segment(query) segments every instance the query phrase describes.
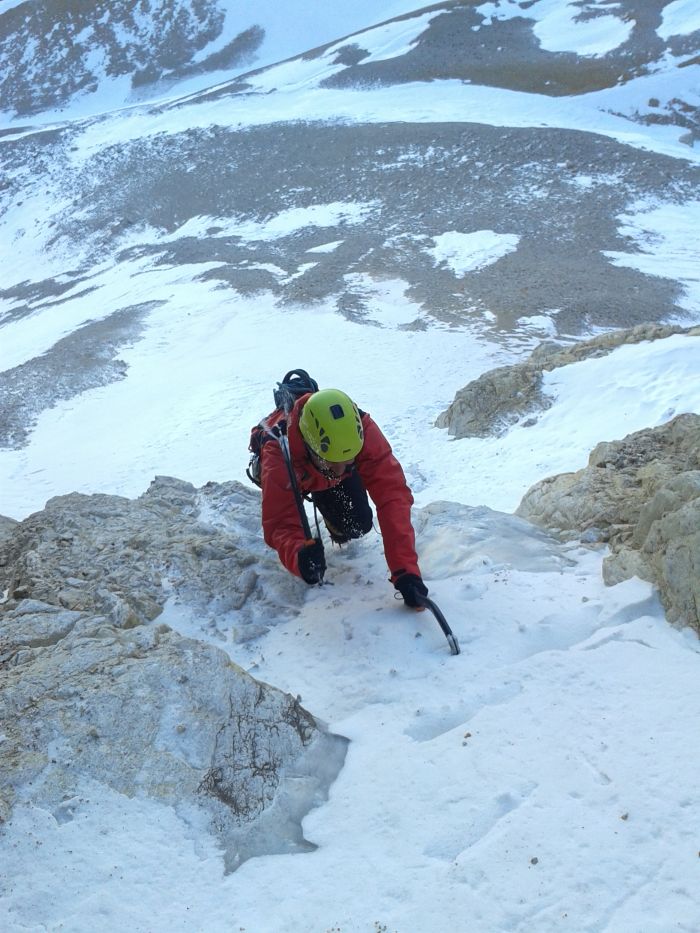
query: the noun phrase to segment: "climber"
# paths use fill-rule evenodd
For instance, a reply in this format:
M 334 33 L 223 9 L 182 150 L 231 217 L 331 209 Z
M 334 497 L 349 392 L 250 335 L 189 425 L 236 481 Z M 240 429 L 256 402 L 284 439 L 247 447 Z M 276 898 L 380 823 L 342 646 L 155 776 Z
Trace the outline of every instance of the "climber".
M 367 534 L 373 526 L 373 513 L 368 494 L 376 508 L 390 580 L 409 608 L 422 609 L 420 597 L 429 594 L 419 569 L 411 517 L 413 498 L 400 464 L 376 423 L 341 390 L 329 388 L 319 390 L 304 370 L 292 370 L 280 384 L 274 400 L 287 399 L 257 427 L 264 441 L 276 437 L 279 443 L 258 443 L 258 455 L 257 474 L 262 490 L 262 520 L 265 543 L 276 550 L 284 567 L 310 584 L 322 583 L 327 564 L 317 522 L 317 534 L 311 537 L 303 508 L 302 496 L 310 500 L 321 515 L 333 543 L 340 545 Z

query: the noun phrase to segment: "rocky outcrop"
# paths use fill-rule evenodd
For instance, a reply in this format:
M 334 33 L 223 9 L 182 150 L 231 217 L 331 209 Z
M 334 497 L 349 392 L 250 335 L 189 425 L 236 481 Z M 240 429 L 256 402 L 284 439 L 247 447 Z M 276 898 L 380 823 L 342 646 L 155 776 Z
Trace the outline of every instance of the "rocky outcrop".
M 8 541 L 18 524 L 16 520 L 4 516 L 0 516 L 0 553 L 2 552 L 3 544 Z
M 4 543 L 0 535 L 0 585 L 13 600 L 34 599 L 73 610 L 97 612 L 118 627 L 141 624 L 157 618 L 169 598 L 195 609 L 216 631 L 218 619 L 235 609 L 238 640 L 261 634 L 259 618 L 279 614 L 279 606 L 299 607 L 305 587 L 287 574 L 279 572 L 278 558 L 263 543 L 260 530 L 260 500 L 257 492 L 238 483 L 211 484 L 199 490 L 189 483 L 167 477 L 157 477 L 146 492 L 136 500 L 116 496 L 72 494 L 51 499 L 43 510 L 22 521 Z
M 291 584 L 285 598 L 300 601 L 294 582 L 279 567 L 270 567 L 264 591 L 254 568 L 272 559 L 261 552 L 258 494 L 236 483 L 209 485 L 200 490 L 178 480 L 160 478 L 136 501 L 118 497 L 70 495 L 51 500 L 44 511 L 0 528 L 0 562 L 7 595 L 0 607 L 0 715 L 3 753 L 0 760 L 0 818 L 6 819 L 18 802 L 30 802 L 51 811 L 60 822 L 71 818 L 72 800 L 95 782 L 127 796 L 145 796 L 175 807 L 184 819 L 204 822 L 221 840 L 230 870 L 255 853 L 312 848 L 301 833 L 301 818 L 322 797 L 344 761 L 346 740 L 328 733 L 295 698 L 251 677 L 216 645 L 184 636 L 155 620 L 170 597 L 187 606 L 192 618 L 203 621 L 206 634 L 217 634 L 215 618 L 240 618 L 240 630 L 246 630 L 246 609 L 275 622 L 275 595 Z
M 568 538 L 580 537 L 586 543 L 607 543 L 611 549 L 602 566 L 606 583 L 614 584 L 635 575 L 657 584 L 670 621 L 693 626 L 700 632 L 700 415 L 684 414 L 659 427 L 636 432 L 619 441 L 601 443 L 591 452 L 587 468 L 546 479 L 538 483 L 527 492 L 516 512 L 519 516 Z
M 14 4 L 1 14 L 0 53 L 1 72 L 0 87 L 5 108 L 24 115 L 67 104 L 73 96 L 96 91 L 104 78 L 127 78 L 134 89 L 165 79 L 175 79 L 246 64 L 264 39 L 264 31 L 256 25 L 240 33 L 215 53 L 205 57 L 202 53 L 210 43 L 222 36 L 226 15 L 216 0 L 202 0 L 195 4 L 178 0 L 162 0 L 139 6 L 96 0 L 91 4 L 65 3 L 58 7 L 44 2 Z
M 549 407 L 551 402 L 543 392 L 543 373 L 586 359 L 605 355 L 621 345 L 661 339 L 679 333 L 700 337 L 700 327 L 684 328 L 668 325 L 644 324 L 629 329 L 614 331 L 566 347 L 550 342 L 543 342 L 533 352 L 528 360 L 518 364 L 498 368 L 485 373 L 457 392 L 453 401 L 447 410 L 439 415 L 435 426 L 448 429 L 448 433 L 456 438 L 498 436 L 527 414 L 534 414 Z

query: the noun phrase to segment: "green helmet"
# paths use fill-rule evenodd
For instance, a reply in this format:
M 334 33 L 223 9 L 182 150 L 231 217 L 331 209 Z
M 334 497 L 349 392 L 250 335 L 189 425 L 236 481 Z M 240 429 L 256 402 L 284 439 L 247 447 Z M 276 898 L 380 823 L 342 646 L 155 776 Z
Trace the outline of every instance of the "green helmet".
M 354 459 L 362 448 L 364 437 L 360 413 L 354 402 L 343 391 L 328 388 L 313 393 L 305 403 L 299 420 L 299 429 L 305 441 L 312 451 L 325 460 L 331 462 L 339 462 Z

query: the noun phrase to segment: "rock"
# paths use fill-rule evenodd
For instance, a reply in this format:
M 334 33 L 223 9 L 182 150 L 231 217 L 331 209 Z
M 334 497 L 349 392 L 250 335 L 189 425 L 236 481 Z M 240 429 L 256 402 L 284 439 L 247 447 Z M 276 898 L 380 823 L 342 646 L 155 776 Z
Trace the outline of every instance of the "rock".
M 9 595 L 0 605 L 0 642 L 2 749 L 0 760 L 0 819 L 8 819 L 16 802 L 31 802 L 66 820 L 65 801 L 77 795 L 85 782 L 96 782 L 124 795 L 154 798 L 176 808 L 184 819 L 204 821 L 221 840 L 229 870 L 254 854 L 313 848 L 303 837 L 300 820 L 324 795 L 343 763 L 347 740 L 329 734 L 295 698 L 251 677 L 216 646 L 180 635 L 166 625 L 154 623 L 171 598 L 187 609 L 190 622 L 216 634 L 220 619 L 227 618 L 245 638 L 258 634 L 302 602 L 305 585 L 289 576 L 261 540 L 258 493 L 237 483 L 209 484 L 201 490 L 174 478 L 159 477 L 139 499 L 73 494 L 52 499 L 43 510 L 18 523 L 4 524 L 0 542 L 0 572 Z
M 0 515 L 0 567 L 2 566 L 3 554 L 3 543 L 9 539 L 13 533 L 18 523 L 15 519 Z
M 6 819 L 16 801 L 30 801 L 57 816 L 64 800 L 75 796 L 82 781 L 96 782 L 128 796 L 146 796 L 174 806 L 187 818 L 188 807 L 200 812 L 225 849 L 227 868 L 233 869 L 249 856 L 263 852 L 311 848 L 301 833 L 300 819 L 321 796 L 343 763 L 346 741 L 325 731 L 293 697 L 250 677 L 219 648 L 183 637 L 164 626 L 140 626 L 130 630 L 118 629 L 102 618 L 33 602 L 4 613 L 1 619 L 3 680 L 0 715 L 3 725 L 3 754 L 0 766 L 0 816 Z
M 449 434 L 458 437 L 475 436 L 482 437 L 501 434 L 524 414 L 536 408 L 543 409 L 548 405 L 541 391 L 542 381 L 542 371 L 525 364 L 498 368 L 483 375 L 458 392 L 449 409 L 441 414 L 435 422 L 437 427 L 448 428 Z
M 642 553 L 654 572 L 655 580 L 659 585 L 670 620 L 692 624 L 700 632 L 700 605 L 700 472 L 696 472 L 691 484 L 686 483 L 689 477 L 679 477 L 669 483 L 669 492 L 681 491 L 681 496 L 674 505 L 652 523 L 641 547 Z
M 244 639 L 246 625 L 261 615 L 274 618 L 281 606 L 295 608 L 303 598 L 304 586 L 281 569 L 275 554 L 264 545 L 260 532 L 260 493 L 238 483 L 211 484 L 200 491 L 190 484 L 170 477 L 157 477 L 146 492 L 135 501 L 119 496 L 70 494 L 49 500 L 45 509 L 12 526 L 10 533 L 0 538 L 0 587 L 8 589 L 9 600 L 33 599 L 71 609 L 99 613 L 121 628 L 157 619 L 169 597 L 190 606 L 213 622 L 235 610 L 237 628 Z M 265 576 L 265 587 L 260 586 L 260 574 Z
M 658 585 L 670 621 L 693 626 L 700 632 L 700 416 L 691 413 L 678 416 L 662 426 L 637 432 L 620 441 L 600 443 L 591 453 L 587 467 L 582 470 L 545 479 L 529 489 L 516 511 L 517 515 L 569 539 L 608 541 L 611 553 L 604 560 L 603 571 L 606 583 L 615 584 L 636 575 Z
M 677 333 L 700 336 L 700 327 L 685 328 L 665 325 L 645 324 L 628 329 L 610 332 L 566 347 L 549 341 L 542 342 L 523 363 L 498 368 L 483 374 L 458 391 L 448 409 L 440 414 L 435 423 L 438 428 L 447 428 L 450 435 L 457 438 L 472 437 L 500 436 L 525 415 L 545 410 L 552 404 L 542 391 L 543 372 L 548 371 L 586 359 L 605 355 L 621 345 L 661 339 Z

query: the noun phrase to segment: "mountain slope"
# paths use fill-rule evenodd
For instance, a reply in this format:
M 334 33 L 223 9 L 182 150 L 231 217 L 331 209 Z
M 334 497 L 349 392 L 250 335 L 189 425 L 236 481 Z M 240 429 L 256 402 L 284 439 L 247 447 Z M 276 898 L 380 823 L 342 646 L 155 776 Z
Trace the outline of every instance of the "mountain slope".
M 32 581 L 52 553 L 56 576 L 39 594 L 71 627 L 89 590 L 107 613 L 135 601 L 154 619 L 118 635 L 137 686 L 128 689 L 129 721 L 114 723 L 113 693 L 88 669 L 79 686 L 58 670 L 47 699 L 58 723 L 17 743 L 41 781 L 61 772 L 56 798 L 9 770 L 15 808 L 1 835 L 0 927 L 10 930 L 132 933 L 495 933 L 665 933 L 700 929 L 697 871 L 700 823 L 694 750 L 700 704 L 697 636 L 669 626 L 653 586 L 637 578 L 605 587 L 600 528 L 566 545 L 511 514 L 532 483 L 583 468 L 593 447 L 700 408 L 696 337 L 681 327 L 700 318 L 697 112 L 699 25 L 695 0 L 503 0 L 433 5 L 312 3 L 238 5 L 211 2 L 91 5 L 10 3 L 0 5 L 5 42 L 0 220 L 0 538 L 25 533 L 7 515 L 45 529 L 22 556 Z M 152 733 L 140 734 L 138 672 L 144 644 L 171 629 L 210 648 L 182 652 L 187 663 L 234 665 L 287 692 L 350 744 L 339 776 L 316 763 L 318 785 L 289 774 L 277 813 L 306 854 L 292 856 L 274 831 L 258 840 L 257 855 L 231 875 L 219 843 L 190 808 L 165 805 L 158 782 L 110 783 L 110 754 L 80 712 L 98 708 L 127 740 L 132 730 L 154 751 L 188 756 L 197 745 L 197 722 L 159 694 L 148 710 Z M 272 388 L 297 365 L 351 394 L 384 429 L 412 487 L 422 574 L 463 647 L 453 658 L 435 621 L 394 601 L 378 534 L 328 552 L 327 586 L 311 589 L 285 572 L 260 536 L 258 490 L 243 483 L 250 426 L 272 408 Z M 491 369 L 527 359 L 542 339 L 565 346 L 632 322 L 677 323 L 663 336 L 572 360 L 538 376 L 542 406 L 509 420 L 502 433 L 453 440 L 434 423 L 462 387 Z M 15 569 L 1 566 L 0 620 L 21 664 L 39 671 L 56 638 L 26 636 L 20 617 L 41 608 L 10 591 Z M 139 527 L 153 477 L 158 509 L 168 487 L 195 540 L 180 540 L 166 509 L 163 545 Z M 63 529 L 42 526 L 46 500 L 71 493 L 103 494 L 138 525 L 109 531 L 99 514 L 103 498 L 66 497 Z M 72 564 L 76 501 L 86 504 L 96 556 Z M 64 709 L 76 710 L 77 749 L 58 739 Z M 36 716 L 36 683 L 14 669 L 26 709 Z M 165 666 L 162 683 L 185 698 L 189 687 Z M 111 663 L 109 624 L 100 616 L 95 632 Z M 66 654 L 85 661 L 79 628 Z M 19 36 L 28 16 L 37 28 L 27 43 Z M 695 469 L 687 468 L 684 492 L 694 494 Z
M 0 8 L 0 110 L 21 118 L 53 110 L 93 113 L 173 92 L 177 87 L 203 88 L 236 72 L 262 67 L 300 53 L 367 24 L 376 14 L 376 5 L 363 0 L 334 2 L 332 9 L 317 0 L 284 4 L 284 9 L 269 0 L 257 0 L 254 7 L 229 0 L 157 0 L 135 4 L 120 0 L 60 4 L 13 0 Z M 389 18 L 412 8 L 410 0 L 384 3 L 381 18 Z

